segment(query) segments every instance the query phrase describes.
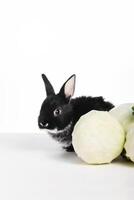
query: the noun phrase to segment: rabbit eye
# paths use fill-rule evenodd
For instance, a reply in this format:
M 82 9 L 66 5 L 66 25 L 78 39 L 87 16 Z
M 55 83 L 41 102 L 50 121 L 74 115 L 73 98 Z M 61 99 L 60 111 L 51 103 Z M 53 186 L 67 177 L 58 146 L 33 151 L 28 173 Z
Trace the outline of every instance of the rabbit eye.
M 58 108 L 54 110 L 54 116 L 57 116 L 61 114 L 62 112 L 61 108 Z

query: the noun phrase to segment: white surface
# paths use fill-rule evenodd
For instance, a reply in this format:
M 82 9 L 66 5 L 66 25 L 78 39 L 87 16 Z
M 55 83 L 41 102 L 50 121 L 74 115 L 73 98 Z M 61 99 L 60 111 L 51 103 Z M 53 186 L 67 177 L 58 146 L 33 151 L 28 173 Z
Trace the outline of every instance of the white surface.
M 38 131 L 37 118 L 41 104 L 45 97 L 45 92 L 43 83 L 40 74 L 45 72 L 57 91 L 58 91 L 64 82 L 75 72 L 77 76 L 75 96 L 84 95 L 91 95 L 95 96 L 102 95 L 116 104 L 129 102 L 133 102 L 134 98 L 133 86 L 134 80 L 134 28 L 133 24 L 134 16 L 134 1 L 115 0 L 111 1 L 103 0 L 85 1 L 73 0 L 64 1 L 62 0 L 25 0 L 21 1 L 15 0 L 1 0 L 0 3 L 0 133 L 10 133 L 8 134 L 0 134 L 0 200 L 27 200 L 84 199 L 128 200 L 133 199 L 134 174 L 133 169 L 133 165 L 121 164 L 117 162 L 110 165 L 100 166 L 88 166 L 79 161 L 74 155 L 65 153 L 61 151 L 55 142 L 43 135 L 32 134 Z
M 45 200 L 43 199 L 51 200 L 62 199 L 69 200 L 79 199 L 90 200 L 88 199 L 97 200 L 133 200 L 134 192 L 134 177 L 133 164 L 122 161 L 116 161 L 111 164 L 94 166 L 96 165 L 87 165 L 78 159 L 74 153 L 67 153 L 61 150 L 58 144 L 53 141 L 45 134 L 0 134 L 0 199 L 5 200 L 31 200 Z
M 130 102 L 134 101 L 133 87 L 134 61 L 134 1 L 115 0 L 111 1 L 103 0 L 85 0 L 81 1 L 77 0 L 70 0 L 66 1 L 60 0 L 25 0 L 21 1 L 15 0 L 1 0 L 0 3 L 0 132 L 19 133 L 33 132 L 38 129 L 37 124 L 37 118 L 41 104 L 45 96 L 45 92 L 43 82 L 41 79 L 41 73 L 45 73 L 55 86 L 57 92 L 67 78 L 74 73 L 77 75 L 75 96 L 84 95 L 91 95 L 95 96 L 102 95 L 107 99 L 116 104 Z

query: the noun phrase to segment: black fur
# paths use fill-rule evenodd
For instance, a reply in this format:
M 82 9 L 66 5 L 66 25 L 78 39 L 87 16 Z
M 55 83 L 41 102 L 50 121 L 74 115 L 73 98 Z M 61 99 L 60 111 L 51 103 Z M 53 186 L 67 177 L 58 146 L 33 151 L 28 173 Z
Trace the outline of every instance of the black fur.
M 56 140 L 62 143 L 65 150 L 71 152 L 69 151 L 74 151 L 72 144 L 72 134 L 74 126 L 81 116 L 92 110 L 108 111 L 115 106 L 111 103 L 104 100 L 103 97 L 86 97 L 84 96 L 72 99 L 71 100 L 72 90 L 70 90 L 70 96 L 66 96 L 69 94 L 65 94 L 65 87 L 68 87 L 66 83 L 70 80 L 75 77 L 75 75 L 71 76 L 64 84 L 61 89 L 59 93 L 55 95 L 54 91 L 52 86 L 48 80 L 45 75 L 43 75 L 43 79 L 45 84 L 46 89 L 47 97 L 44 101 L 41 107 L 40 114 L 38 120 L 39 128 L 46 128 L 48 129 L 48 133 Z M 56 109 L 59 108 L 61 113 L 58 116 L 54 116 L 55 109 Z M 56 129 L 61 132 L 55 134 L 50 132 L 49 130 L 54 129 L 55 127 Z M 74 88 L 75 86 L 75 78 L 74 81 Z M 46 125 L 47 123 L 47 127 L 45 127 Z

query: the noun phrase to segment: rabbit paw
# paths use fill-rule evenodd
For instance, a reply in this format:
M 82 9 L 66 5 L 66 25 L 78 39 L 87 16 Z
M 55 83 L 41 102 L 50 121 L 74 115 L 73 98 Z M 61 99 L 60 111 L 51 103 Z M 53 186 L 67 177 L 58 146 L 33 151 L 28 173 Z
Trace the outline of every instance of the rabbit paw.
M 72 144 L 69 146 L 63 147 L 64 150 L 68 152 L 74 152 L 74 149 Z

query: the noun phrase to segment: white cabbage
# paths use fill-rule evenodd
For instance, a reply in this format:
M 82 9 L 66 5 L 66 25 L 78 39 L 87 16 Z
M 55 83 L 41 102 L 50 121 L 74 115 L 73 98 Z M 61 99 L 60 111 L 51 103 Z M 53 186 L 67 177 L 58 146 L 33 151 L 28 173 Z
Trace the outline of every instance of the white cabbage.
M 123 129 L 119 122 L 107 112 L 101 111 L 97 111 L 93 110 L 86 114 L 81 117 L 75 126 L 74 129 L 72 136 L 72 143 L 75 151 L 78 156 L 84 161 L 90 164 L 98 164 L 109 163 L 114 159 L 119 156 L 122 151 L 125 139 L 125 134 Z
M 110 114 L 116 118 L 122 125 L 126 133 L 126 141 L 124 146 L 126 153 L 126 157 L 127 157 L 134 162 L 134 115 L 131 113 L 133 112 L 132 108 L 134 105 L 134 103 L 130 103 L 128 104 L 123 104 L 118 107 L 113 108 L 110 112 Z
M 133 128 L 131 127 L 128 131 L 126 137 L 126 141 L 124 146 L 126 153 L 126 158 L 127 156 L 130 160 L 134 162 L 134 126 Z
M 123 104 L 117 107 L 115 107 L 108 112 L 117 119 L 121 124 L 125 130 L 127 132 L 131 124 L 134 123 L 134 116 L 132 114 L 132 108 L 134 105 L 134 103 L 125 103 L 127 104 Z

